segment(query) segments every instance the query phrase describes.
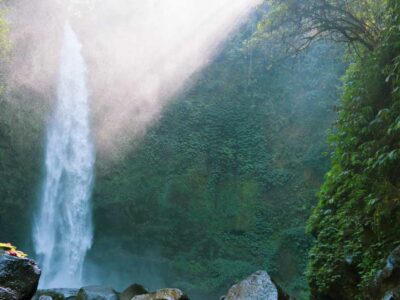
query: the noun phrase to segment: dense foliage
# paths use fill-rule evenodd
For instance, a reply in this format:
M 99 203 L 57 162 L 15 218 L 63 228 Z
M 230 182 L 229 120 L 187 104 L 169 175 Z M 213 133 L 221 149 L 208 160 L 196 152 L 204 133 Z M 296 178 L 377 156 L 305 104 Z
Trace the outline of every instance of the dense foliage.
M 253 49 L 242 46 L 254 32 L 254 19 L 231 41 L 211 65 L 193 79 L 192 85 L 167 106 L 158 120 L 142 139 L 136 141 L 123 159 L 110 166 L 99 160 L 94 197 L 95 238 L 88 271 L 100 277 L 93 279 L 122 288 L 135 281 L 144 283 L 150 287 L 176 286 L 201 299 L 216 298 L 233 283 L 258 269 L 266 269 L 289 291 L 301 299 L 308 299 L 308 288 L 303 274 L 307 263 L 307 253 L 312 245 L 308 273 L 312 299 L 369 299 L 368 288 L 390 251 L 400 244 L 400 168 L 400 5 L 397 0 L 362 1 L 354 0 L 269 0 L 265 19 L 261 22 L 256 39 L 259 43 Z M 43 96 L 23 87 L 5 87 L 9 45 L 7 24 L 0 15 L 0 201 L 0 223 L 1 239 L 30 250 L 29 241 L 34 204 L 39 193 L 43 152 L 44 117 L 49 112 Z M 327 43 L 327 39 L 347 43 L 350 65 L 342 81 L 344 85 L 338 119 L 329 136 L 332 165 L 321 188 L 322 177 L 329 168 L 329 160 L 321 154 L 328 151 L 325 147 L 325 131 L 336 116 L 338 78 L 343 67 L 341 50 Z M 315 194 L 320 188 L 319 201 L 309 220 L 309 229 L 316 241 L 304 232 L 306 221 L 317 200 Z M 285 59 L 271 64 L 270 56 L 282 58 L 283 51 Z M 289 55 L 299 53 L 295 58 Z
M 400 244 L 399 226 L 400 222 L 400 171 L 399 167 L 400 157 L 400 22 L 400 2 L 391 0 L 384 20 L 385 26 L 379 37 L 379 44 L 373 52 L 364 52 L 349 68 L 343 80 L 344 86 L 338 121 L 330 137 L 331 146 L 334 150 L 331 169 L 327 174 L 320 193 L 320 201 L 310 220 L 310 229 L 317 238 L 317 242 L 312 251 L 309 273 L 310 284 L 315 298 L 322 297 L 329 299 L 369 299 L 367 290 L 378 269 L 382 268 L 386 257 L 394 247 Z
M 117 252 L 119 256 L 111 260 L 104 281 L 109 282 L 115 274 L 119 284 L 124 285 L 126 279 L 141 281 L 149 285 L 161 284 L 181 287 L 191 295 L 204 299 L 216 298 L 236 281 L 259 269 L 266 269 L 300 299 L 307 299 L 307 288 L 303 274 L 311 240 L 304 232 L 305 223 L 315 202 L 315 194 L 328 167 L 328 159 L 322 155 L 325 150 L 325 132 L 335 117 L 334 108 L 338 94 L 339 76 L 342 70 L 341 51 L 324 44 L 314 48 L 300 57 L 282 62 L 268 70 L 269 62 L 265 58 L 265 48 L 260 47 L 244 52 L 242 44 L 250 35 L 254 27 L 250 26 L 229 44 L 216 61 L 196 78 L 195 83 L 165 109 L 158 123 L 151 128 L 143 139 L 137 142 L 134 151 L 118 164 L 108 168 L 99 167 L 94 196 L 96 225 L 96 236 L 91 258 L 96 264 L 107 264 L 107 259 Z M 155 272 L 161 278 L 155 281 Z
M 41 172 L 43 125 L 43 118 L 45 110 L 43 106 L 43 97 L 31 90 L 21 89 L 17 90 L 8 90 L 0 96 L 0 204 L 0 218 L 1 238 L 5 241 L 10 241 L 22 248 L 30 250 L 31 246 L 29 240 L 25 237 L 30 236 L 34 203 L 36 203 Z

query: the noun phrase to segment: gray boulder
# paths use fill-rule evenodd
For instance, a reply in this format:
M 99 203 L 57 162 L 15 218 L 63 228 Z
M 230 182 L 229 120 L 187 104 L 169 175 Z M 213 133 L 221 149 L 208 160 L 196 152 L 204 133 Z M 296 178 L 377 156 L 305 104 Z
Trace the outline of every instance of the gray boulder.
M 117 300 L 119 299 L 118 295 L 116 291 L 110 287 L 106 286 L 88 286 L 80 289 L 77 295 L 76 300 Z
M 37 289 L 41 271 L 37 264 L 33 260 L 26 258 L 22 258 L 6 254 L 2 254 L 0 257 L 0 300 L 30 300 L 34 295 Z
M 226 296 L 222 296 L 221 299 L 226 300 L 296 300 L 288 295 L 274 282 L 266 271 L 257 271 L 251 275 L 247 278 L 231 287 Z
M 276 287 L 272 281 L 269 275 L 266 271 L 257 271 L 244 280 L 236 284 L 230 288 L 224 300 L 278 300 L 278 291 Z

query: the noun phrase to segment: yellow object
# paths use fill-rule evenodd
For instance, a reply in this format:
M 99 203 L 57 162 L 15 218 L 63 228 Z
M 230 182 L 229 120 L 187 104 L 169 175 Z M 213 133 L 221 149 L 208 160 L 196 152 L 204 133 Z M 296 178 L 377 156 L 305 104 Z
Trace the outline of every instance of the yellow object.
M 9 243 L 0 243 L 0 250 L 2 250 L 6 252 L 7 254 L 21 258 L 27 257 L 27 253 L 26 255 L 24 252 L 17 250 L 17 248 L 11 244 Z
M 16 247 L 12 245 L 9 243 L 0 243 L 0 249 L 5 250 L 16 250 Z

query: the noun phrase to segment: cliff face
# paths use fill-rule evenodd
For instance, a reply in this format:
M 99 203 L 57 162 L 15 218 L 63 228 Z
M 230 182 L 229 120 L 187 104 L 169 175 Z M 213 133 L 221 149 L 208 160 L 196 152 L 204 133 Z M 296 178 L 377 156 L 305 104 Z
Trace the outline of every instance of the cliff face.
M 31 253 L 31 244 L 30 239 L 33 213 L 39 192 L 38 188 L 42 174 L 41 166 L 43 154 L 42 146 L 44 131 L 45 113 L 47 109 L 42 96 L 29 89 L 21 87 L 16 90 L 9 88 L 0 97 L 0 197 L 1 201 L 0 208 L 0 227 L 3 241 L 11 241 Z
M 334 150 L 331 169 L 327 174 L 319 196 L 320 200 L 310 220 L 310 230 L 316 238 L 316 243 L 311 252 L 311 261 L 308 274 L 314 299 L 367 299 L 368 287 L 380 269 L 384 267 L 386 256 L 399 244 L 400 208 L 399 194 L 400 190 L 399 172 L 400 154 L 400 109 L 399 78 L 400 46 L 398 42 L 400 35 L 398 18 L 400 7 L 398 1 L 391 1 L 385 19 L 386 29 L 381 33 L 380 40 L 374 51 L 365 53 L 350 66 L 344 79 L 344 89 L 336 127 L 330 137 L 331 144 Z
M 326 151 L 325 132 L 335 117 L 334 107 L 338 98 L 339 77 L 343 69 L 340 50 L 328 45 L 321 45 L 294 59 L 290 59 L 270 67 L 262 47 L 247 52 L 242 46 L 246 36 L 240 36 L 229 44 L 213 64 L 196 77 L 196 81 L 165 109 L 159 121 L 149 128 L 143 139 L 136 141 L 132 152 L 112 167 L 104 167 L 99 162 L 94 195 L 96 230 L 93 250 L 88 257 L 100 266 L 115 252 L 120 253 L 107 268 L 116 275 L 100 273 L 106 278 L 123 277 L 116 285 L 130 277 L 144 278 L 144 284 L 152 288 L 155 279 L 163 286 L 177 286 L 196 299 L 213 299 L 223 294 L 232 283 L 259 269 L 265 269 L 290 293 L 301 299 L 307 299 L 307 286 L 303 275 L 312 238 L 305 233 L 305 223 L 316 200 L 315 194 L 329 165 L 328 158 L 322 153 Z M 136 265 L 134 269 L 126 265 Z
M 126 156 L 110 165 L 98 160 L 94 196 L 94 220 L 96 233 L 93 248 L 89 256 L 91 271 L 99 275 L 100 280 L 121 288 L 131 283 L 133 277 L 154 289 L 160 286 L 176 286 L 202 299 L 221 295 L 234 282 L 259 269 L 267 269 L 282 286 L 301 299 L 307 298 L 308 289 L 303 275 L 312 238 L 304 232 L 305 223 L 316 200 L 315 194 L 329 165 L 325 153 L 325 131 L 335 119 L 334 107 L 338 96 L 338 78 L 343 70 L 342 51 L 330 45 L 319 45 L 296 58 L 290 58 L 274 65 L 267 61 L 264 47 L 245 50 L 242 43 L 254 32 L 254 19 L 226 47 L 211 65 L 195 77 L 190 85 L 166 107 L 157 123 L 150 126 L 144 137 L 130 144 Z M 45 96 L 25 86 L 9 88 L 0 103 L 0 227 L 3 238 L 23 246 L 29 252 L 32 218 L 43 174 L 42 170 L 44 126 L 50 110 L 51 87 L 47 87 Z

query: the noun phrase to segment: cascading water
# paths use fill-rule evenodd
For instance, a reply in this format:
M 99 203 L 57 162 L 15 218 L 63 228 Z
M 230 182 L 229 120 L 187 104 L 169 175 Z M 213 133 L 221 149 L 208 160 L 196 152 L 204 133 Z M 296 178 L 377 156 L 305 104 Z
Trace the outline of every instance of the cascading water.
M 84 259 L 92 243 L 91 196 L 95 157 L 95 153 L 90 134 L 88 95 L 85 78 L 86 68 L 84 60 L 81 54 L 81 45 L 69 24 L 67 23 L 64 30 L 64 43 L 62 48 L 56 107 L 47 132 L 47 141 L 45 157 L 45 176 L 39 210 L 35 220 L 33 236 L 35 249 L 40 261 L 43 272 L 40 286 L 46 288 L 55 287 L 78 287 L 81 283 Z

